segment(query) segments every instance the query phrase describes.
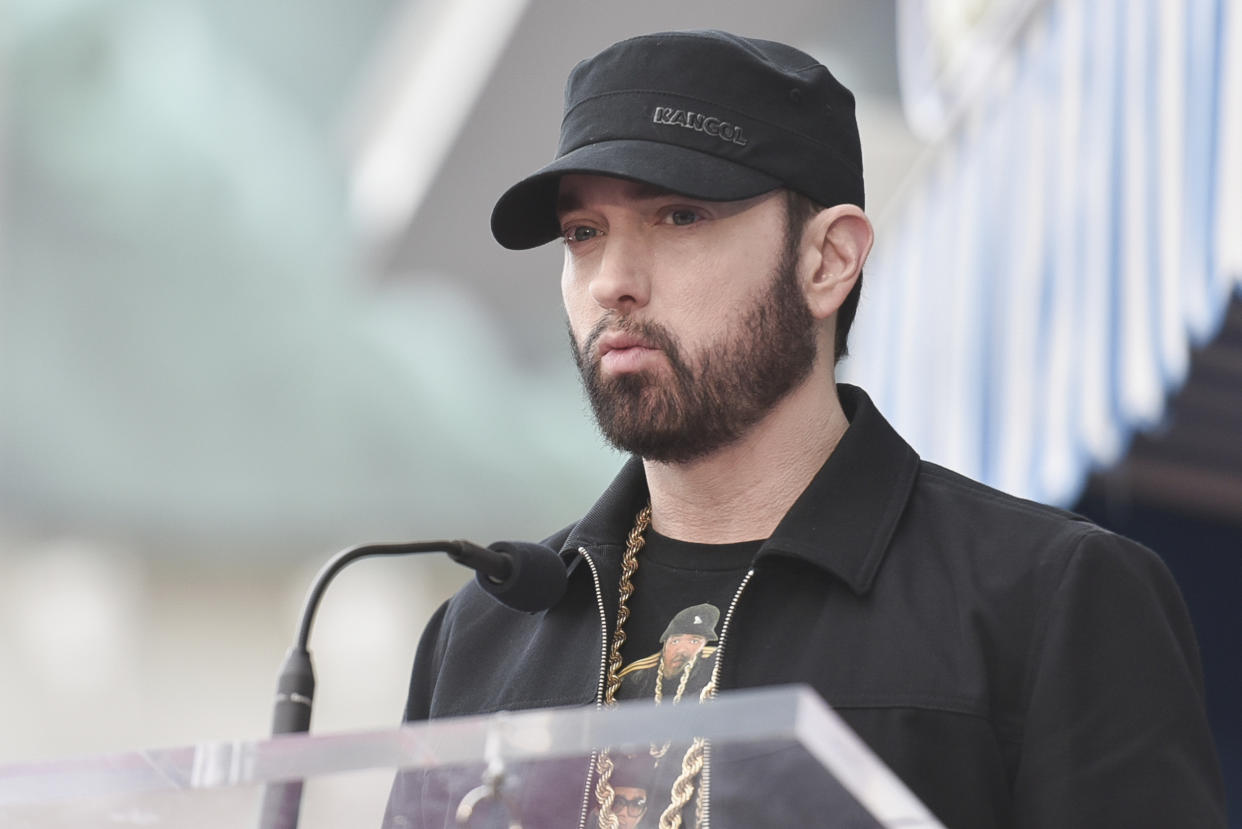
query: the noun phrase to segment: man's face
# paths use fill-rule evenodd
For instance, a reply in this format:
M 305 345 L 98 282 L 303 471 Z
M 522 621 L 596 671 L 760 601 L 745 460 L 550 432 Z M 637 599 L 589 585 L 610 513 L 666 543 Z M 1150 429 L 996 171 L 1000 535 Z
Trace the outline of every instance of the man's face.
M 646 810 L 646 790 L 642 788 L 623 786 L 614 786 L 614 794 L 613 813 L 617 816 L 621 829 L 633 829 L 642 817 Z
M 566 244 L 562 286 L 574 356 L 603 435 L 616 447 L 656 462 L 684 462 L 700 458 L 737 440 L 810 373 L 816 358 L 816 328 L 796 276 L 798 233 L 789 232 L 783 191 L 736 202 L 715 202 L 689 198 L 620 179 L 572 175 L 561 180 L 558 211 Z
M 706 643 L 706 639 L 703 635 L 683 634 L 671 635 L 665 640 L 662 651 L 665 677 L 671 677 L 677 675 L 691 658 L 701 650 Z

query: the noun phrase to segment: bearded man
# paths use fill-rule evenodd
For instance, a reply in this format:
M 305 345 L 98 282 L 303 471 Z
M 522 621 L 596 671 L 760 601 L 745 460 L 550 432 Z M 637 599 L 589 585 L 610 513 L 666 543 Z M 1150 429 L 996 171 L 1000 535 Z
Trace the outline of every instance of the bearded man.
M 664 701 L 666 683 L 674 705 L 688 693 L 695 699 L 708 686 L 714 667 L 715 644 L 718 640 L 716 628 L 720 615 L 719 609 L 711 604 L 700 604 L 683 609 L 674 616 L 659 639 L 661 649 L 655 653 L 629 663 L 618 674 L 621 684 L 617 691 L 618 699 L 653 699 L 657 704 Z
M 717 32 L 681 32 L 626 39 L 578 65 L 569 79 L 557 158 L 501 195 L 492 215 L 493 234 L 507 248 L 530 248 L 559 238 L 565 248 L 561 285 L 573 353 L 602 433 L 633 457 L 584 518 L 548 539 L 569 567 L 569 590 L 554 608 L 530 615 L 503 608 L 472 583 L 439 609 L 416 654 L 407 720 L 526 708 L 612 702 L 625 665 L 658 652 L 665 619 L 690 606 L 724 609 L 704 697 L 725 689 L 798 682 L 814 687 L 948 828 L 960 829 L 1101 829 L 1112 827 L 1224 827 L 1222 784 L 1202 702 L 1202 679 L 1193 632 L 1176 586 L 1155 554 L 1064 512 L 1007 496 L 919 459 L 858 388 L 835 384 L 834 367 L 844 353 L 874 232 L 864 210 L 862 166 L 853 97 L 817 60 L 789 46 Z M 757 782 L 748 819 L 702 802 L 704 786 L 692 775 L 689 796 L 649 792 L 662 826 L 711 819 L 719 825 L 780 825 Z M 610 765 L 601 760 L 578 808 L 564 807 L 563 826 L 594 812 L 610 826 Z M 393 816 L 429 791 L 422 782 L 394 793 Z

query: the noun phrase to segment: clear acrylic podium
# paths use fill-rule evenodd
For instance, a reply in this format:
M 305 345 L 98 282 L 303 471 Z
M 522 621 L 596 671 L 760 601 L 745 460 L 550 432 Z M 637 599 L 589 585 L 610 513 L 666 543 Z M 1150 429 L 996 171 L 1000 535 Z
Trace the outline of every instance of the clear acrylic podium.
M 298 827 L 381 827 L 395 778 L 417 815 L 388 821 L 393 827 L 456 826 L 547 829 L 578 826 L 586 814 L 581 807 L 590 759 L 597 749 L 645 751 L 648 746 L 708 739 L 710 825 L 715 828 L 808 826 L 852 828 L 944 829 L 811 689 L 793 687 L 727 692 L 705 705 L 655 706 L 647 702 L 623 703 L 611 709 L 557 708 L 434 721 L 381 732 L 290 736 L 254 741 L 206 742 L 190 746 L 0 768 L 0 826 L 28 829 L 48 827 L 260 827 L 264 791 L 291 780 L 304 781 Z M 457 811 L 465 798 L 476 805 L 466 823 L 459 824 Z

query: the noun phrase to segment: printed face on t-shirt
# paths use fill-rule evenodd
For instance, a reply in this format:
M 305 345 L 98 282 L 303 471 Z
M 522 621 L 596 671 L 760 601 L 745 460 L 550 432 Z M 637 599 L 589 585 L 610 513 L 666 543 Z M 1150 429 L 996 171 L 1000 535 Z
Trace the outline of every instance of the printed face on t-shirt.
M 618 819 L 620 829 L 634 829 L 646 811 L 647 793 L 643 788 L 624 786 L 614 786 L 614 793 L 615 797 L 612 810 Z
M 665 641 L 663 647 L 664 677 L 671 677 L 679 673 L 688 661 L 703 648 L 706 643 L 706 638 L 700 635 L 688 634 L 679 634 L 668 637 Z

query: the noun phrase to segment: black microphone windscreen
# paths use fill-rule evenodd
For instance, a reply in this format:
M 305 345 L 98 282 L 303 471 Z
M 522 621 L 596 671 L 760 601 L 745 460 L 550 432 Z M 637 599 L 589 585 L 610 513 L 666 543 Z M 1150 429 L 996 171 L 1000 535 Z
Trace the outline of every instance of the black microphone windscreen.
M 505 541 L 490 545 L 490 549 L 503 553 L 511 557 L 512 571 L 508 578 L 500 582 L 495 581 L 481 572 L 477 573 L 476 580 L 481 587 L 507 606 L 520 611 L 531 613 L 548 609 L 555 605 L 564 594 L 567 584 L 567 572 L 565 564 L 557 552 L 549 547 L 534 543 Z

